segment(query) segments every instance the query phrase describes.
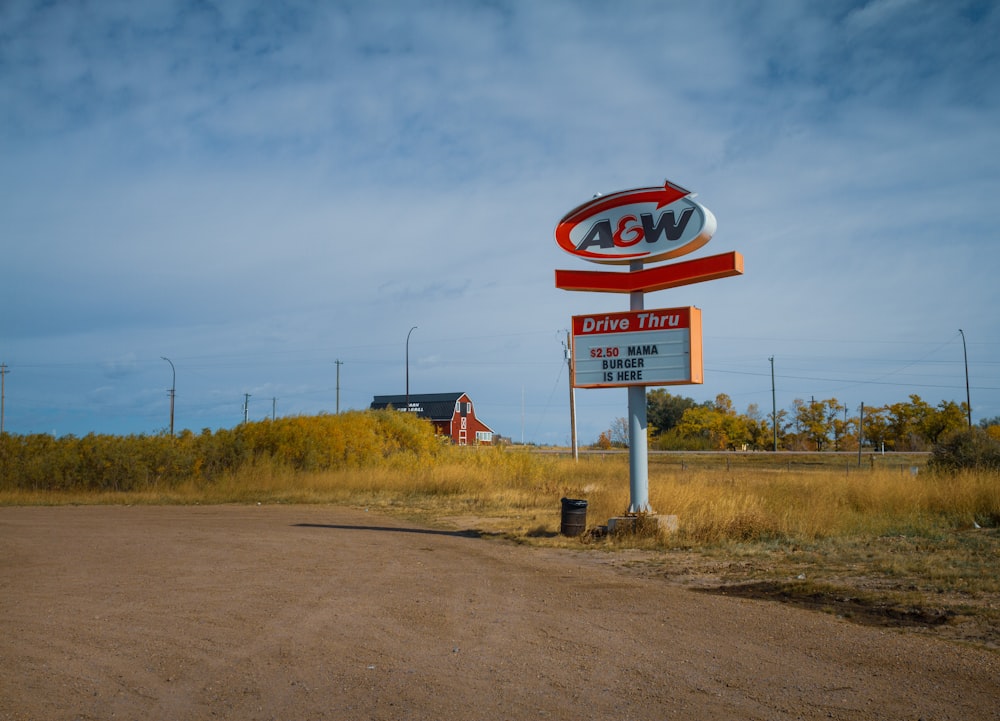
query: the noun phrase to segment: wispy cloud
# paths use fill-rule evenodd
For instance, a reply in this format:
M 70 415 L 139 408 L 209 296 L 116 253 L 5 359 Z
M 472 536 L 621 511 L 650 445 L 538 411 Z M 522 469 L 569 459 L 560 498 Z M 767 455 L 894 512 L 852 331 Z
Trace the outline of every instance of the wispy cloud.
M 398 391 L 405 331 L 418 324 L 412 359 L 421 391 L 467 389 L 500 432 L 517 436 L 522 386 L 542 440 L 563 440 L 566 393 L 551 390 L 566 379 L 559 334 L 574 313 L 624 308 L 623 298 L 555 291 L 552 269 L 580 266 L 551 240 L 556 219 L 594 193 L 674 180 L 694 189 L 720 220 L 710 249 L 743 251 L 746 277 L 657 294 L 648 303 L 704 307 L 708 383 L 685 390 L 700 398 L 723 392 L 758 403 L 771 393 L 757 366 L 771 354 L 802 357 L 796 376 L 847 379 L 825 385 L 851 403 L 905 397 L 910 385 L 860 385 L 891 365 L 898 341 L 915 344 L 904 362 L 966 327 L 978 389 L 977 415 L 1000 415 L 996 306 L 1000 299 L 991 275 L 1000 258 L 990 238 L 998 220 L 998 61 L 994 53 L 1000 10 L 991 2 L 669 3 L 636 0 L 625 4 L 441 2 L 47 3 L 24 0 L 0 5 L 0 208 L 5 237 L 0 296 L 0 357 L 26 378 L 8 409 L 14 430 L 151 429 L 148 414 L 122 411 L 30 413 L 71 369 L 55 359 L 85 357 L 94 378 L 112 368 L 112 390 L 146 410 L 164 405 L 161 354 L 178 361 L 178 423 L 210 426 L 238 421 L 240 394 L 251 388 L 285 400 L 284 413 L 330 409 L 332 359 L 344 358 L 344 405 L 362 408 L 373 394 Z M 578 394 L 584 439 L 623 411 L 615 391 Z M 958 366 L 931 367 L 930 398 L 947 397 Z M 786 396 L 801 388 L 790 376 Z

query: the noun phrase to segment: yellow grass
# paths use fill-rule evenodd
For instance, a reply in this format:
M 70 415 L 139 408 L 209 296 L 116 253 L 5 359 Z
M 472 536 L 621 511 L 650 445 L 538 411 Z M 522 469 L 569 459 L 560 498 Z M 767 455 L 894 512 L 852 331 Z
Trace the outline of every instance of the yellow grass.
M 557 531 L 562 496 L 588 500 L 588 522 L 592 527 L 624 512 L 630 503 L 627 456 L 584 457 L 579 460 L 521 450 L 453 448 L 434 455 L 398 454 L 372 466 L 305 472 L 265 458 L 210 480 L 195 477 L 168 487 L 153 487 L 129 493 L 7 490 L 0 495 L 2 504 L 122 502 L 141 503 L 326 503 L 379 508 L 439 519 L 472 515 L 493 518 L 492 526 L 515 534 L 524 531 L 525 519 L 538 521 L 531 529 Z M 996 525 L 1000 518 L 1000 483 L 994 473 L 972 473 L 944 476 L 887 469 L 845 471 L 841 469 L 785 470 L 781 465 L 732 467 L 717 462 L 716 467 L 651 464 L 649 483 L 650 503 L 658 513 L 678 516 L 679 531 L 661 540 L 666 545 L 778 540 L 805 541 L 831 537 L 930 534 L 944 530 Z

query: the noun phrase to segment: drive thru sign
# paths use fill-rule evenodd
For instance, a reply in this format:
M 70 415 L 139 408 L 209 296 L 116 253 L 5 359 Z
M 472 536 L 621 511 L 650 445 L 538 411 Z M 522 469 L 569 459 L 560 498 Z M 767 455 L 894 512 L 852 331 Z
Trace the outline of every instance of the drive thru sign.
M 641 188 L 597 196 L 567 213 L 556 226 L 555 240 L 562 249 L 580 259 L 608 265 L 628 265 L 628 272 L 555 270 L 556 287 L 570 291 L 629 293 L 629 312 L 574 316 L 571 355 L 571 413 L 573 417 L 573 448 L 576 456 L 575 414 L 573 388 L 628 387 L 630 495 L 629 514 L 650 513 L 648 483 L 646 386 L 703 383 L 701 311 L 693 307 L 646 311 L 643 298 L 646 293 L 743 274 L 743 256 L 735 252 L 649 268 L 642 266 L 686 255 L 704 246 L 713 236 L 717 224 L 713 213 L 693 200 L 691 192 L 667 180 L 662 187 Z
M 663 187 L 640 188 L 596 197 L 572 210 L 559 221 L 555 234 L 557 244 L 568 253 L 593 263 L 630 266 L 630 272 L 563 270 L 555 270 L 556 287 L 567 290 L 596 292 L 643 293 L 742 274 L 743 258 L 739 253 L 733 252 L 644 269 L 643 265 L 686 255 L 704 246 L 714 234 L 718 223 L 711 211 L 693 200 L 689 191 L 667 180 Z
M 694 307 L 573 316 L 573 343 L 572 383 L 574 387 L 588 388 L 688 384 L 703 383 L 701 311 Z

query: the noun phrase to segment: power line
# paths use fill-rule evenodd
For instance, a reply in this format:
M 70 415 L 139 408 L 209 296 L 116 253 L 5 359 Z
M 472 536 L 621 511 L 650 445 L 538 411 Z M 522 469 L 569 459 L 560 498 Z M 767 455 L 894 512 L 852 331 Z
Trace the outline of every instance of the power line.
M 877 385 L 919 388 L 932 388 L 955 389 L 957 385 L 941 384 L 913 383 L 902 382 L 824 377 L 791 375 L 777 375 L 777 379 L 800 380 L 816 382 L 841 383 L 855 385 Z M 752 371 L 737 371 L 706 367 L 707 371 L 714 373 L 763 377 L 768 377 L 768 373 Z M 971 386 L 977 390 L 1000 390 L 1000 387 L 978 386 Z

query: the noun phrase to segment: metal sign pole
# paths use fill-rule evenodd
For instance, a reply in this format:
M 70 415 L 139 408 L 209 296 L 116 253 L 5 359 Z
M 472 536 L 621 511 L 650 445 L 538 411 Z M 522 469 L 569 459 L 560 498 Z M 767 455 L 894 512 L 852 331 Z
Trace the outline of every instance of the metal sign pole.
M 629 513 L 652 513 L 648 499 L 648 471 L 646 387 L 631 385 L 628 389 L 629 439 L 630 485 L 630 500 Z M 644 291 L 630 292 L 630 311 L 644 310 Z M 642 271 L 642 260 L 630 262 L 630 272 Z

